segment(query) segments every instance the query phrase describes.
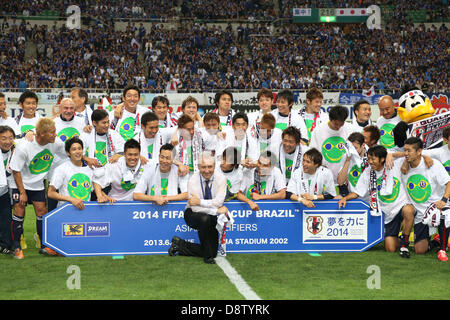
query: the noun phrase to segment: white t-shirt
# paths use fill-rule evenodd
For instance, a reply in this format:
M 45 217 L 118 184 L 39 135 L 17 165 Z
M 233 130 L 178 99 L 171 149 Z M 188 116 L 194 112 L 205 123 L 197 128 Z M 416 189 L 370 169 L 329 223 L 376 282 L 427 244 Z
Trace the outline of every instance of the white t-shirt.
M 397 124 L 401 121 L 402 121 L 400 117 L 397 115 L 391 119 L 387 119 L 383 117 L 379 117 L 376 123 L 378 127 L 380 130 L 380 136 L 379 143 L 387 149 L 389 149 L 396 148 L 394 140 L 393 131 L 393 130 Z
M 322 166 L 317 168 L 315 173 L 311 175 L 303 172 L 303 166 L 294 171 L 290 180 L 287 187 L 287 191 L 299 196 L 304 193 L 312 195 L 318 195 L 327 193 L 335 197 L 336 195 L 336 189 L 333 182 L 332 174 L 330 170 Z
M 30 142 L 22 138 L 16 147 L 10 162 L 10 168 L 14 171 L 20 171 L 22 176 L 23 183 L 26 190 L 33 190 L 35 191 L 44 189 L 44 179 L 46 178 L 56 156 L 62 158 L 66 156 L 64 143 L 59 139 L 55 139 L 55 143 L 49 143 L 43 146 L 42 146 L 35 141 Z
M 145 167 L 144 172 L 142 176 L 139 180 L 133 192 L 136 193 L 141 193 L 153 196 L 154 195 L 162 195 L 173 196 L 178 194 L 178 188 L 181 193 L 187 192 L 188 174 L 181 178 L 178 174 L 178 167 L 172 164 L 171 169 L 168 173 L 164 173 L 160 171 L 159 163 L 153 162 L 152 161 L 151 165 Z
M 221 169 L 219 164 L 217 164 L 215 170 L 216 171 L 218 171 L 224 175 L 227 179 L 227 193 L 226 200 L 230 200 L 235 197 L 236 194 L 240 191 L 240 187 L 243 179 L 243 174 L 242 167 L 235 168 L 230 172 L 223 172 Z
M 143 130 L 142 129 L 138 135 L 136 135 L 134 139 L 138 141 L 141 147 L 141 156 L 142 156 L 148 159 L 153 159 L 158 161 L 161 146 L 167 143 L 170 143 L 172 135 L 175 130 L 174 128 L 163 128 L 159 129 L 154 138 L 146 138 Z
M 58 117 L 54 119 L 56 130 L 56 132 L 59 138 L 64 142 L 76 135 L 76 136 L 80 136 L 83 132 L 84 126 L 85 126 L 82 118 L 74 116 L 72 120 L 68 121 L 64 120 L 60 117 Z
M 241 155 L 241 160 L 247 159 L 257 160 L 259 155 L 258 144 L 255 138 L 251 136 L 251 134 L 247 131 L 245 137 L 240 140 L 237 140 L 234 131 L 231 126 L 223 130 L 226 134 L 226 138 L 225 142 L 224 149 L 230 147 L 236 147 Z
M 105 165 L 108 161 L 109 157 L 115 154 L 124 152 L 124 146 L 125 142 L 118 132 L 110 129 L 108 130 L 109 140 L 106 134 L 102 135 L 97 135 L 95 129 L 89 133 L 83 132 L 80 138 L 83 142 L 83 146 L 86 156 L 97 159 L 101 165 Z
M 108 195 L 113 198 L 119 201 L 133 201 L 133 192 L 138 182 L 142 177 L 145 170 L 152 165 L 149 163 L 143 166 L 139 164 L 133 168 L 128 168 L 126 165 L 125 158 L 121 157 L 116 163 L 109 163 L 105 166 L 101 168 L 95 168 L 93 181 L 98 184 L 103 188 L 111 185 L 111 189 Z
M 264 138 L 261 136 L 257 139 L 257 143 L 258 149 L 257 148 L 258 155 L 257 159 L 264 151 L 268 150 L 275 154 L 276 156 L 278 153 L 278 149 L 282 142 L 282 132 L 279 128 L 274 128 L 271 135 L 268 139 Z
M 317 129 L 313 131 L 311 138 L 310 147 L 315 148 L 323 155 L 323 164 L 331 170 L 333 174 L 334 181 L 337 185 L 337 175 L 343 166 L 346 159 L 345 155 L 346 151 L 345 145 L 348 137 L 351 133 L 351 129 L 350 124 L 346 123 L 337 131 L 330 128 L 327 122 L 320 124 Z
M 273 167 L 269 175 L 264 176 L 260 176 L 261 190 L 261 194 L 268 195 L 276 193 L 287 187 L 286 186 L 286 182 L 279 168 Z M 257 189 L 255 178 L 255 172 L 256 168 L 251 171 L 251 173 L 243 176 L 243 180 L 240 189 L 240 191 L 250 199 L 251 199 L 251 193 L 259 191 Z
M 93 190 L 93 185 L 92 181 L 93 177 L 93 170 L 88 166 L 83 166 L 81 167 L 74 165 L 70 160 L 63 163 L 56 168 L 49 184 L 55 187 L 61 195 L 68 196 L 85 201 L 89 201 Z M 59 201 L 57 206 L 61 206 L 65 202 Z
M 391 222 L 400 211 L 404 205 L 411 203 L 407 196 L 403 185 L 401 181 L 401 174 L 400 170 L 403 159 L 399 159 L 394 162 L 394 166 L 392 169 L 392 177 L 394 180 L 392 194 L 382 196 L 379 190 L 377 193 L 379 208 L 385 213 L 385 224 Z M 360 176 L 355 188 L 354 187 L 354 192 L 365 201 L 370 203 L 370 194 L 369 190 L 370 186 L 370 177 L 371 167 L 368 167 Z M 384 170 L 379 171 L 375 171 L 377 182 L 377 188 L 379 188 L 382 182 Z
M 440 162 L 444 167 L 450 176 L 450 152 L 449 145 L 444 145 L 443 147 L 425 150 L 422 151 L 422 155 L 426 155 Z
M 85 109 L 85 110 L 81 112 L 75 112 L 75 115 L 76 117 L 81 119 L 83 123 L 83 128 L 87 125 L 91 125 L 92 127 L 92 120 L 91 118 L 93 110 L 88 106 L 86 104 Z
M 303 156 L 305 152 L 309 150 L 309 147 L 301 144 L 299 144 L 293 153 L 289 154 L 284 151 L 283 145 L 280 145 L 279 149 L 279 153 L 277 154 L 278 160 L 278 166 L 285 177 L 287 185 L 288 184 L 293 172 L 298 168 L 302 167 L 303 160 Z
M 7 117 L 7 119 L 4 119 L 0 117 L 0 125 L 3 126 L 8 126 L 12 128 L 15 134 L 16 135 L 20 135 L 21 133 L 17 124 L 14 118 L 11 117 Z
M 283 116 L 279 113 L 278 109 L 276 109 L 271 112 L 274 116 L 276 120 L 276 125 L 274 126 L 282 131 L 287 128 L 287 127 L 292 126 L 296 127 L 300 131 L 302 138 L 307 139 L 308 135 L 308 132 L 304 119 L 299 116 L 298 112 L 294 111 L 296 110 L 291 110 L 290 114 L 287 116 Z
M 20 132 L 20 134 L 22 134 L 29 130 L 31 130 L 35 131 L 35 128 L 38 121 L 41 117 L 39 113 L 36 112 L 34 118 L 25 118 L 22 113 L 21 117 L 20 115 L 20 119 L 17 126 Z
M 413 204 L 417 211 L 415 218 L 415 223 L 421 222 L 425 211 L 429 205 L 438 201 L 443 197 L 447 183 L 450 181 L 450 177 L 441 163 L 435 161 L 433 165 L 429 168 L 426 168 L 423 158 L 421 158 L 419 165 L 415 168 L 410 168 L 407 175 L 402 175 L 401 181 L 412 204 Z
M 124 108 L 123 111 L 122 118 L 118 120 L 117 124 L 115 126 L 115 131 L 119 132 L 122 137 L 125 141 L 135 137 L 140 132 L 141 128 L 141 119 L 143 114 L 151 110 L 147 108 L 139 105 L 136 108 L 136 112 L 132 113 L 128 111 Z M 114 109 L 109 114 L 110 123 L 113 123 L 114 119 Z
M 300 110 L 298 114 L 302 117 L 303 116 L 308 133 L 307 139 L 310 140 L 311 138 L 312 132 L 322 123 L 327 123 L 329 119 L 328 114 L 322 111 L 322 109 L 319 113 L 315 113 L 311 114 L 306 112 L 306 110 Z

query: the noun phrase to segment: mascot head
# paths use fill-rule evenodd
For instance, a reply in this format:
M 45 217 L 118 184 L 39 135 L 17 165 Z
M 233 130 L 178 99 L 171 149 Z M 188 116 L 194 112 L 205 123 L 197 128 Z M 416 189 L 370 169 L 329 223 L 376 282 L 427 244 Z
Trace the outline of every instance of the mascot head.
M 401 95 L 398 102 L 399 106 L 397 110 L 399 116 L 404 122 L 410 123 L 428 118 L 434 115 L 435 110 L 432 105 L 430 100 L 421 90 L 416 87 L 405 86 L 402 89 Z

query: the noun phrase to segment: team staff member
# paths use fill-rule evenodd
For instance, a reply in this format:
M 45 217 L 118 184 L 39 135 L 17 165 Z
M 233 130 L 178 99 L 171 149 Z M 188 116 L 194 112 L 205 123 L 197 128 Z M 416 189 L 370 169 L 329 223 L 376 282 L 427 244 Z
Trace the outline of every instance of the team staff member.
M 223 214 L 228 215 L 228 209 L 223 205 L 227 192 L 227 178 L 219 171 L 215 171 L 215 159 L 210 152 L 205 151 L 201 155 L 198 167 L 199 171 L 196 172 L 190 177 L 188 185 L 188 202 L 184 214 L 185 221 L 189 227 L 198 230 L 198 234 L 201 244 L 188 242 L 175 236 L 172 239 L 172 243 L 168 252 L 170 256 L 177 254 L 181 255 L 203 257 L 205 263 L 210 264 L 215 264 L 214 258 L 217 256 L 219 234 L 216 228 L 218 215 Z
M 0 188 L 0 253 L 5 254 L 13 254 L 12 247 L 11 224 L 12 221 L 11 216 L 11 202 L 8 185 L 9 185 L 12 178 L 11 172 L 8 168 L 11 155 L 14 148 L 14 142 L 15 132 L 11 127 L 2 125 L 0 128 L 0 147 L 2 156 L 0 159 L 1 163 L 0 168 L 4 167 L 5 173 L 0 172 L 1 179 L 0 180 L 1 185 Z M 7 181 L 7 185 L 3 184 Z

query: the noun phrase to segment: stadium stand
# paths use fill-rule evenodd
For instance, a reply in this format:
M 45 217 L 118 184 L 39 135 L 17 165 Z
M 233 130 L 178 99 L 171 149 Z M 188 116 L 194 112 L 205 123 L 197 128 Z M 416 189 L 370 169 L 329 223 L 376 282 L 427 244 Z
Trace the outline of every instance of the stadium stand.
M 80 86 L 86 88 L 123 88 L 126 84 L 133 83 L 148 91 L 165 91 L 173 81 L 178 83 L 178 91 L 202 91 L 220 88 L 244 90 L 255 90 L 265 87 L 273 89 L 289 88 L 306 89 L 313 86 L 329 90 L 360 90 L 375 85 L 380 89 L 397 90 L 407 82 L 428 86 L 431 91 L 445 91 L 448 87 L 448 74 L 445 67 L 448 54 L 448 28 L 443 24 L 437 27 L 424 24 L 430 21 L 449 21 L 448 7 L 441 1 L 429 1 L 425 3 L 385 0 L 376 2 L 382 7 L 383 30 L 370 30 L 364 25 L 296 24 L 287 19 L 278 19 L 278 23 L 268 23 L 272 20 L 289 16 L 293 7 L 368 7 L 369 1 L 322 0 L 315 2 L 307 0 L 241 1 L 158 1 L 106 1 L 82 0 L 69 2 L 79 6 L 84 17 L 90 17 L 81 31 L 68 30 L 63 23 L 51 22 L 65 16 L 68 1 L 59 2 L 26 0 L 19 2 L 1 2 L 0 12 L 3 16 L 1 31 L 0 81 L 2 88 L 39 88 Z M 154 18 L 182 18 L 168 23 L 147 22 Z M 30 17 L 40 17 L 49 21 L 45 24 L 34 24 Z M 116 27 L 120 19 L 131 19 L 124 28 Z M 210 19 L 226 19 L 225 24 L 214 23 Z

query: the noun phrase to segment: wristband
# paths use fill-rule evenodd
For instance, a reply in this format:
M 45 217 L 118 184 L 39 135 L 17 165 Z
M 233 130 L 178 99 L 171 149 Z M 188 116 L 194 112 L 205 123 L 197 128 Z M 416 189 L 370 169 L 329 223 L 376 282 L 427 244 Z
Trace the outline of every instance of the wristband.
M 316 196 L 315 194 L 313 197 L 313 200 L 317 200 L 318 198 L 317 194 Z
M 443 196 L 441 200 L 446 203 L 448 202 L 448 198 L 444 197 Z

